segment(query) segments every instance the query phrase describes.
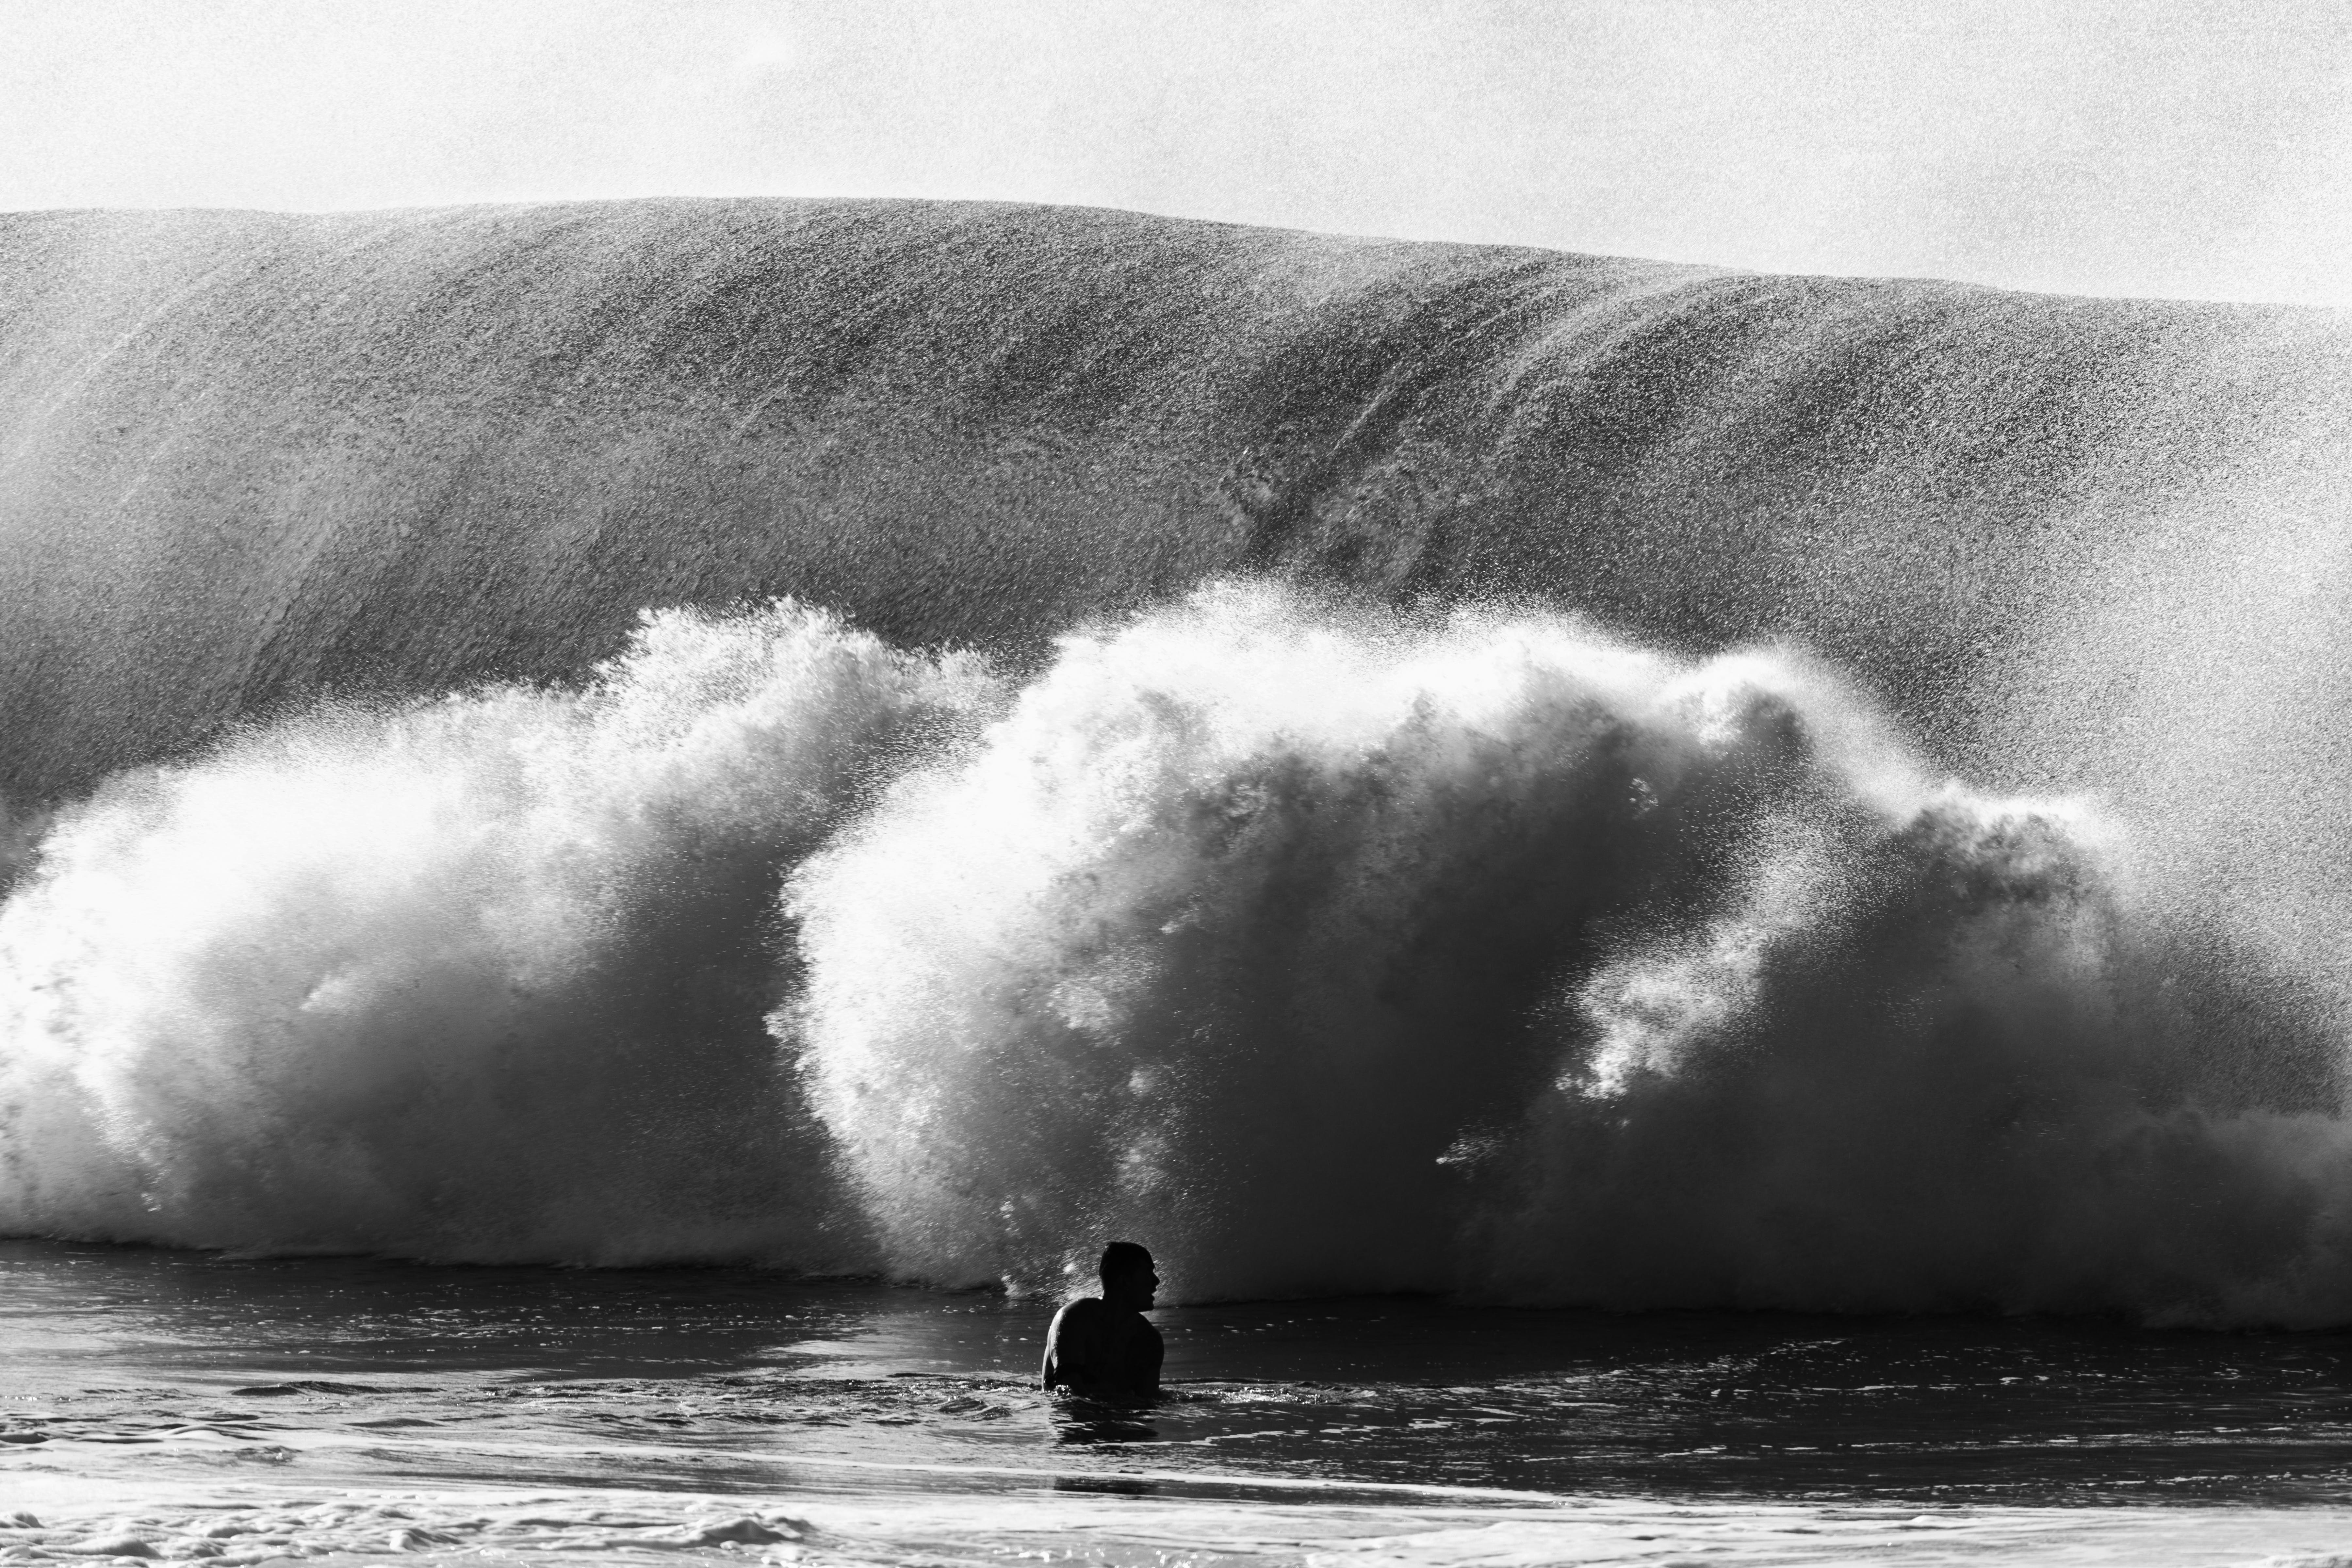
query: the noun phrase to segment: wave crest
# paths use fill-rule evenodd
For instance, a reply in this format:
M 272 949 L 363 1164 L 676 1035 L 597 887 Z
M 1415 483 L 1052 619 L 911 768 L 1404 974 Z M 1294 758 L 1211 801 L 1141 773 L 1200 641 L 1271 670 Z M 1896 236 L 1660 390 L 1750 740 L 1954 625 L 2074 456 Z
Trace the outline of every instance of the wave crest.
M 772 1254 L 820 1268 L 871 1264 L 789 1079 L 776 1073 L 758 1020 L 782 985 L 768 913 L 780 871 L 855 808 L 896 757 L 932 742 L 992 689 L 968 663 L 903 655 L 821 613 L 789 604 L 733 619 L 675 611 L 647 616 L 629 650 L 579 690 L 508 688 L 406 709 L 334 708 L 245 736 L 196 763 L 121 776 L 54 826 L 30 875 L 0 911 L 0 1225 L 16 1229 L 237 1247 L 393 1250 L 437 1258 L 616 1261 Z
M 2160 1321 L 2326 1322 L 2352 1319 L 2352 1142 L 2341 1115 L 2341 1024 L 2316 982 L 2234 949 L 2086 804 L 1990 798 L 1934 775 L 1864 700 L 1798 656 L 1764 649 L 1690 664 L 1537 612 L 1417 615 L 1342 606 L 1265 583 L 1217 585 L 1172 606 L 1071 637 L 1034 677 L 889 647 L 807 606 L 648 616 L 630 650 L 578 689 L 502 688 L 404 708 L 334 707 L 244 735 L 192 763 L 125 775 L 49 825 L 0 914 L 0 1226 L 227 1247 L 601 1262 L 731 1258 L 1051 1291 L 1112 1232 L 1152 1244 L 1177 1298 L 1419 1289 L 1612 1305 L 2109 1310 Z
M 2158 1315 L 2330 1315 L 2347 1300 L 2332 1260 L 2342 1172 L 2334 1045 L 2291 989 L 2244 984 L 2243 962 L 2144 915 L 2116 868 L 2121 847 L 2079 805 L 1984 799 L 1926 776 L 1860 700 L 1796 658 L 1751 653 L 1686 668 L 1554 618 L 1471 614 L 1440 621 L 1339 613 L 1263 586 L 1220 590 L 1111 634 L 1076 639 L 972 754 L 912 782 L 792 879 L 811 984 L 778 1018 L 902 1268 L 1045 1289 L 1102 1233 L 1135 1234 L 1168 1252 L 1187 1295 L 1464 1288 L 1549 1301 L 1856 1308 L 2105 1308 Z

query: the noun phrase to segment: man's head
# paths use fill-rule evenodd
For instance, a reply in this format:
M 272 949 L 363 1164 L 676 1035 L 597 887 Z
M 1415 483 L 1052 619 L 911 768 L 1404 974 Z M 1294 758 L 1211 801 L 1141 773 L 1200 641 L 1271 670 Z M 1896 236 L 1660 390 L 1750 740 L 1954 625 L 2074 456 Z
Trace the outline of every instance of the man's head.
M 1106 1303 L 1144 1312 L 1152 1309 L 1159 1282 L 1150 1251 L 1139 1244 L 1127 1241 L 1113 1241 L 1105 1247 L 1098 1266 Z

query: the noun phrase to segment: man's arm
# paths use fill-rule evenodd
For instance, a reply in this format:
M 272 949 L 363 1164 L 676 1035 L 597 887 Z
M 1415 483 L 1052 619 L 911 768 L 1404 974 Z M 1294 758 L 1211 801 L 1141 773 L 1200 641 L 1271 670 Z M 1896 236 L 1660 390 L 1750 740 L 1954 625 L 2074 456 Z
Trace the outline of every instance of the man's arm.
M 1040 1386 L 1049 1392 L 1060 1385 L 1065 1376 L 1061 1364 L 1063 1330 L 1069 1308 L 1066 1305 L 1057 1311 L 1050 1325 L 1041 1363 Z
M 1049 1330 L 1041 1371 L 1041 1386 L 1048 1390 L 1059 1387 L 1081 1388 L 1095 1381 L 1097 1355 L 1092 1354 L 1097 1336 L 1088 1331 L 1093 1327 L 1087 1308 L 1098 1303 L 1084 1300 L 1066 1304 L 1055 1316 Z

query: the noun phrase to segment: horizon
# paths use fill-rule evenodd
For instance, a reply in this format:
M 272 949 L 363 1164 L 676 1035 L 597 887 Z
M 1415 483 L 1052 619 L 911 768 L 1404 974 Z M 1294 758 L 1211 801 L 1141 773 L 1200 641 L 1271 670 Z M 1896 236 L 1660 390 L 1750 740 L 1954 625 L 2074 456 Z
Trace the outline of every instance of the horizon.
M 2352 124 L 2338 103 L 2352 72 L 2352 18 L 2307 0 L 2232 8 L 2124 0 L 2048 16 L 2019 0 L 1854 12 L 1827 0 L 1673 0 L 1649 6 L 1483 0 L 1433 16 L 1399 0 L 1217 0 L 1177 13 L 1147 5 L 729 0 L 585 0 L 581 4 L 219 0 L 200 9 L 152 0 L 17 0 L 0 18 L 0 210 L 204 207 L 303 212 L 653 197 L 859 197 L 1045 203 L 1372 237 L 1504 245 L 1769 272 L 1942 279 L 2031 291 L 2339 306 L 2352 302 Z

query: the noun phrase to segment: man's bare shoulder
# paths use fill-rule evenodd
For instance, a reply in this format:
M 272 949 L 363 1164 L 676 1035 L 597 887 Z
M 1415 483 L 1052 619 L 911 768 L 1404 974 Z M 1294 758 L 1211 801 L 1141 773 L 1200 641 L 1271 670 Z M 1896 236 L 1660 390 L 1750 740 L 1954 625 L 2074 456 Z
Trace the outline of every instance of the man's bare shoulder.
M 1086 1339 L 1100 1335 L 1110 1328 L 1110 1313 L 1106 1302 L 1097 1298 L 1086 1298 L 1065 1304 L 1056 1313 L 1048 1331 L 1049 1344 L 1074 1339 Z

